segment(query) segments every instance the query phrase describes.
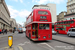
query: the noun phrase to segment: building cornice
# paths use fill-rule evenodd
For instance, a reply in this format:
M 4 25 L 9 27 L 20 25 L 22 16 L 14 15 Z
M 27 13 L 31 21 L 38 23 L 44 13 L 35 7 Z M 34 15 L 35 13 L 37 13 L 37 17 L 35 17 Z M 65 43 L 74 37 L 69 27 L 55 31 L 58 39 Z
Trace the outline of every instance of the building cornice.
M 75 3 L 71 4 L 66 6 L 67 7 L 73 5 L 75 5 Z
M 10 18 L 10 13 L 6 4 L 4 0 L 1 0 L 0 4 L 4 4 L 3 5 L 7 12 Z
M 71 13 L 64 16 L 64 17 L 68 16 L 75 15 L 75 13 Z
M 0 17 L 0 20 L 4 21 L 4 22 L 10 26 L 10 24 L 5 21 L 5 20 Z

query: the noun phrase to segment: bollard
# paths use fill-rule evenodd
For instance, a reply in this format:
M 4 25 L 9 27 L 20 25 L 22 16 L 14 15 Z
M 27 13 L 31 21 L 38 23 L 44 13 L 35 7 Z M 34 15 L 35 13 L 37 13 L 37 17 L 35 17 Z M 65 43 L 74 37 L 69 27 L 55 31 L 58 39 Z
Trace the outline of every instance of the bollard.
M 13 42 L 13 36 L 8 36 L 8 42 L 9 48 L 12 48 Z

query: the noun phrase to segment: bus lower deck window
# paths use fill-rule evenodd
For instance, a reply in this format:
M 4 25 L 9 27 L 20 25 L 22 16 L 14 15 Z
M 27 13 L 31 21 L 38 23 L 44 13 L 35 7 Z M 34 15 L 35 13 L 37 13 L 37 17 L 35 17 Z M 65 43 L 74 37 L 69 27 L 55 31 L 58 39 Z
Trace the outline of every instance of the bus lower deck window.
M 39 24 L 39 29 L 49 29 L 49 24 Z

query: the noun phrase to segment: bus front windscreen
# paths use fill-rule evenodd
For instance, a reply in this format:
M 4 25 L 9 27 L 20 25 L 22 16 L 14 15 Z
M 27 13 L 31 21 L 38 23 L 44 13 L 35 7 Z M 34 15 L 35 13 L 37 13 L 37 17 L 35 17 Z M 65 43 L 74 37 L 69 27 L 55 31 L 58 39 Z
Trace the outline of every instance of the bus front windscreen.
M 39 29 L 49 29 L 49 24 L 39 24 Z

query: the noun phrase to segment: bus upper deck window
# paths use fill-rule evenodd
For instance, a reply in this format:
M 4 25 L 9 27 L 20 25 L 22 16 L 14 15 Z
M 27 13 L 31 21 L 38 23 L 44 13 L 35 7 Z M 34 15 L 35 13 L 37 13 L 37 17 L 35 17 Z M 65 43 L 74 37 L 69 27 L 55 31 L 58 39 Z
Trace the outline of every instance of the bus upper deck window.
M 63 24 L 61 22 L 58 24 Z
M 63 23 L 66 24 L 66 22 Z
M 70 21 L 67 21 L 67 24 L 70 24 Z
M 57 23 L 54 24 L 57 25 Z
M 60 22 L 59 23 L 60 25 Z
M 48 15 L 48 12 L 44 11 L 38 11 L 38 14 L 47 15 Z
M 63 22 L 62 23 L 63 25 Z
M 71 21 L 71 23 L 74 23 L 74 21 Z

